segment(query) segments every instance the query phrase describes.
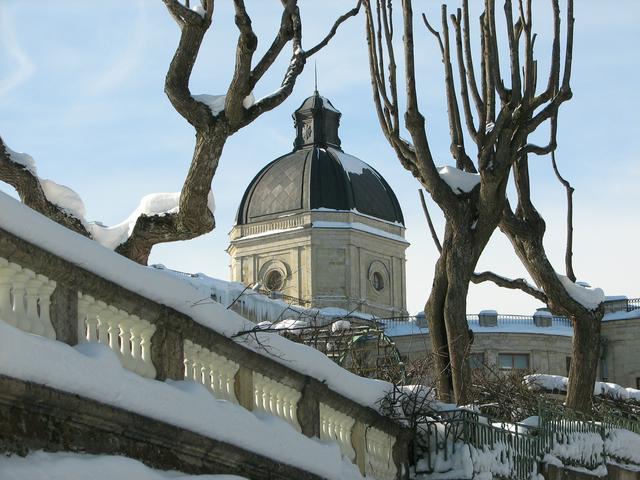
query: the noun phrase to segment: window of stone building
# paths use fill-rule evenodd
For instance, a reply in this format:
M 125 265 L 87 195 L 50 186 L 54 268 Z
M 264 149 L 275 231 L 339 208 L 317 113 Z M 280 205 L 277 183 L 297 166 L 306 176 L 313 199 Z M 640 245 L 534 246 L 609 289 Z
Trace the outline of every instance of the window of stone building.
M 267 290 L 274 291 L 280 291 L 284 284 L 284 275 L 278 270 L 271 270 L 265 275 L 264 284 Z
M 485 363 L 484 356 L 484 352 L 471 352 L 468 359 L 469 365 L 470 369 L 480 369 L 484 367 Z
M 383 290 L 384 286 L 384 280 L 382 274 L 379 272 L 374 272 L 371 279 L 371 283 L 373 287 L 376 291 L 380 291 Z
M 565 360 L 566 364 L 566 375 L 569 376 L 570 369 L 571 365 L 571 357 L 569 356 L 567 356 Z
M 498 364 L 500 369 L 522 369 L 520 370 L 528 369 L 530 365 L 530 358 L 529 354 L 515 353 L 499 353 L 498 356 Z

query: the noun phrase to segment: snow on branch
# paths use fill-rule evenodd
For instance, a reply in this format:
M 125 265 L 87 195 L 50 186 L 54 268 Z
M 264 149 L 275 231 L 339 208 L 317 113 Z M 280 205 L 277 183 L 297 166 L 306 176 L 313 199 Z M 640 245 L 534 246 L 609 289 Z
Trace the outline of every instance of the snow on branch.
M 584 283 L 574 283 L 567 277 L 558 273 L 557 275 L 567 293 L 571 298 L 589 310 L 596 310 L 600 304 L 604 302 L 605 298 L 605 294 L 601 288 L 593 288 Z

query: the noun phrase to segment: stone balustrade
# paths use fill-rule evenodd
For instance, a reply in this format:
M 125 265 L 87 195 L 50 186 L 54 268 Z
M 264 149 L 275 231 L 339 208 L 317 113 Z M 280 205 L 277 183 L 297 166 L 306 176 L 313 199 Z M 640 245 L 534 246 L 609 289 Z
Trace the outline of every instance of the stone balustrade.
M 257 372 L 253 372 L 254 400 L 254 408 L 279 417 L 291 424 L 296 430 L 301 431 L 301 427 L 298 421 L 297 410 L 297 405 L 302 393 L 298 391 Z
M 24 331 L 55 339 L 55 332 L 51 324 L 50 311 L 51 296 L 56 287 L 56 282 L 41 274 L 0 257 L 0 319 Z
M 379 480 L 405 477 L 397 472 L 407 472 L 407 432 L 391 420 L 331 390 L 325 383 L 307 376 L 243 346 L 196 322 L 188 316 L 153 301 L 8 233 L 0 228 L 0 319 L 31 333 L 47 336 L 72 345 L 81 342 L 99 342 L 116 352 L 124 367 L 147 378 L 183 380 L 192 379 L 206 386 L 215 397 L 236 403 L 246 409 L 264 412 L 280 417 L 305 435 L 337 443 L 345 457 L 357 464 L 361 472 Z
M 355 424 L 355 419 L 348 415 L 342 413 L 321 402 L 319 407 L 320 421 L 320 439 L 327 441 L 336 441 L 339 445 L 343 455 L 353 461 L 356 459 L 356 453 L 353 447 L 352 440 L 352 431 Z
M 216 398 L 223 399 L 237 403 L 235 392 L 235 376 L 239 368 L 239 364 L 230 360 L 188 340 L 185 340 L 184 347 L 184 375 L 186 379 L 191 379 L 202 384 L 210 390 Z
M 367 430 L 366 435 L 366 459 L 365 472 L 378 480 L 392 480 L 397 478 L 398 471 L 393 458 L 393 447 L 396 439 L 383 431 L 372 427 Z
M 151 360 L 150 352 L 152 337 L 157 327 L 149 322 L 106 303 L 91 296 L 78 291 L 78 342 L 98 342 L 107 346 L 118 355 L 124 368 L 149 378 L 155 378 L 156 370 Z

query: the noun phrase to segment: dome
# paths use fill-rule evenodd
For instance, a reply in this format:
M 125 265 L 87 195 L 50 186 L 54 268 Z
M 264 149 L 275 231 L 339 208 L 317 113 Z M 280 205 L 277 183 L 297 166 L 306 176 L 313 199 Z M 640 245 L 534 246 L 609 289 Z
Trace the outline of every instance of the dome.
M 307 99 L 293 115 L 297 132 L 293 151 L 276 159 L 263 168 L 250 183 L 239 206 L 236 221 L 238 225 L 257 222 L 317 209 L 353 211 L 379 219 L 404 225 L 403 215 L 394 192 L 381 175 L 371 166 L 341 149 L 338 130 L 341 113 L 333 107 L 329 100 L 316 93 Z

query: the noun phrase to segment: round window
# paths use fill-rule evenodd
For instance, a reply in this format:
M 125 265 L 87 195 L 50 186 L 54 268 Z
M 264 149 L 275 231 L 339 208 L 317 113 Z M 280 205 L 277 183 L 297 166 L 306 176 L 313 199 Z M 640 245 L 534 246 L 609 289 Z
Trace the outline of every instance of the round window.
M 265 276 L 264 280 L 264 284 L 267 290 L 272 291 L 277 291 L 281 290 L 284 284 L 284 277 L 282 273 L 278 270 L 270 270 Z
M 384 286 L 384 280 L 382 274 L 379 272 L 374 272 L 371 278 L 371 283 L 373 287 L 376 291 L 379 291 L 383 290 Z

